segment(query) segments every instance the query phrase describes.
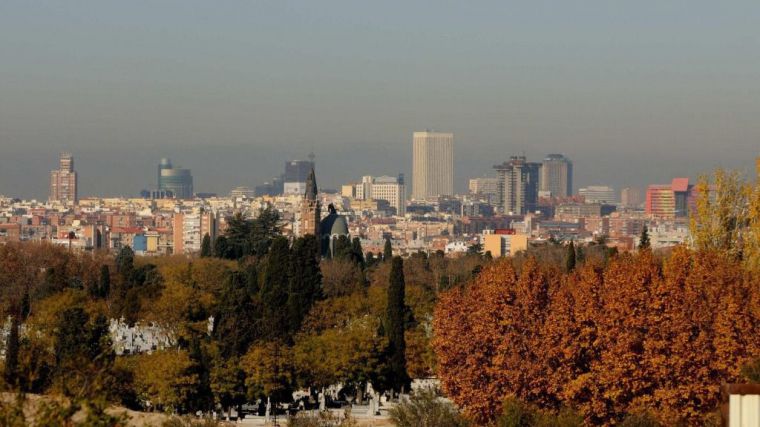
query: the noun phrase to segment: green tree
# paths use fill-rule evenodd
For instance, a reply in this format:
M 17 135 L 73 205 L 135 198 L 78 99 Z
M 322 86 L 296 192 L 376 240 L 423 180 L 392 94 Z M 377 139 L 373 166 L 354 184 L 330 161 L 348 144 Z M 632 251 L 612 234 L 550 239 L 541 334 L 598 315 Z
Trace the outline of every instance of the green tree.
M 117 273 L 121 274 L 125 280 L 129 280 L 134 270 L 134 252 L 130 246 L 124 246 L 119 252 L 116 257 L 116 265 Z
M 6 341 L 4 374 L 4 378 L 6 383 L 13 388 L 16 388 L 19 384 L 19 351 L 20 347 L 19 340 L 19 324 L 17 316 L 13 316 L 8 337 Z
M 641 250 L 649 249 L 651 244 L 650 245 L 650 240 L 648 232 L 648 229 L 646 225 L 644 225 L 641 233 L 638 248 Z
M 567 272 L 570 272 L 574 270 L 576 265 L 576 255 L 574 243 L 572 239 L 567 246 L 565 260 L 565 267 Z
M 398 427 L 466 427 L 472 425 L 469 421 L 461 415 L 453 404 L 439 397 L 433 390 L 427 389 L 422 389 L 412 394 L 411 398 L 407 401 L 401 402 L 389 410 L 390 420 Z
M 109 295 L 110 291 L 110 282 L 111 284 L 110 275 L 110 270 L 108 265 L 104 264 L 101 266 L 99 279 L 95 288 L 94 296 L 98 298 L 105 298 Z
M 388 350 L 389 386 L 393 389 L 398 390 L 409 386 L 410 380 L 407 371 L 405 351 L 406 347 L 404 334 L 405 330 L 405 320 L 407 309 L 405 302 L 405 285 L 403 261 L 401 257 L 397 256 L 392 259 L 388 290 L 388 299 L 386 313 L 386 332 L 389 341 Z
M 228 280 L 222 294 L 214 316 L 214 326 L 212 335 L 218 344 L 221 355 L 225 358 L 240 356 L 246 352 L 251 343 L 261 335 L 259 326 L 261 311 L 248 294 L 246 286 L 240 273 L 233 273 Z
M 384 246 L 383 255 L 383 261 L 389 262 L 392 260 L 393 254 L 392 246 L 390 238 L 386 238 Z
M 267 207 L 260 210 L 257 217 L 252 221 L 250 231 L 250 242 L 253 253 L 258 256 L 262 256 L 266 254 L 274 240 L 281 235 L 281 220 L 279 212 L 273 207 L 268 205 Z
M 470 245 L 467 250 L 467 255 L 480 255 L 483 250 L 483 245 L 479 243 L 475 243 L 475 244 Z
M 290 284 L 287 303 L 288 311 L 288 331 L 291 335 L 298 331 L 303 320 L 310 310 L 314 302 L 322 298 L 322 279 L 320 268 L 319 242 L 315 235 L 308 235 L 294 240 L 291 252 Z
M 373 252 L 368 252 L 366 258 L 366 266 L 369 268 L 375 265 L 377 261 Z
M 213 253 L 214 257 L 224 259 L 230 258 L 230 250 L 226 236 L 218 236 L 215 240 L 213 247 Z
M 211 257 L 212 255 L 212 244 L 210 235 L 207 232 L 203 237 L 201 246 L 200 257 L 204 258 Z
M 351 257 L 354 262 L 359 265 L 362 269 L 366 269 L 366 264 L 362 247 L 361 242 L 359 237 L 353 237 L 351 244 Z
M 262 326 L 266 339 L 283 339 L 287 337 L 288 327 L 286 307 L 288 298 L 290 266 L 290 251 L 288 241 L 285 237 L 277 237 L 272 242 L 271 247 L 265 261 L 261 294 L 263 313 Z

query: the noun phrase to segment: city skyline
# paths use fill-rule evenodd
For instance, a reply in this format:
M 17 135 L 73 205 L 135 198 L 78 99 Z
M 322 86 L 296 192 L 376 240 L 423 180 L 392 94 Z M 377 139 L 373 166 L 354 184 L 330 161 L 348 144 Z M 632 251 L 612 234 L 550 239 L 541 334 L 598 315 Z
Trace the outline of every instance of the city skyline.
M 149 186 L 154 159 L 169 156 L 193 170 L 197 191 L 222 193 L 240 185 L 252 186 L 279 174 L 280 163 L 316 152 L 322 184 L 332 188 L 356 176 L 404 173 L 412 177 L 407 135 L 416 129 L 435 128 L 456 134 L 455 190 L 464 191 L 468 177 L 481 175 L 495 163 L 521 153 L 536 162 L 548 153 L 563 152 L 574 161 L 574 187 L 604 184 L 619 188 L 667 181 L 673 176 L 696 177 L 717 167 L 752 171 L 760 134 L 754 120 L 760 113 L 760 97 L 755 96 L 755 77 L 760 70 L 754 19 L 760 5 L 747 2 L 744 7 L 726 8 L 709 2 L 633 4 L 613 4 L 595 1 L 561 5 L 494 3 L 435 5 L 388 2 L 373 5 L 264 3 L 215 5 L 192 2 L 181 10 L 168 5 L 58 4 L 37 5 L 11 0 L 0 6 L 0 57 L 4 57 L 0 88 L 0 194 L 43 199 L 48 183 L 32 178 L 47 173 L 61 150 L 76 153 L 83 195 L 129 195 Z

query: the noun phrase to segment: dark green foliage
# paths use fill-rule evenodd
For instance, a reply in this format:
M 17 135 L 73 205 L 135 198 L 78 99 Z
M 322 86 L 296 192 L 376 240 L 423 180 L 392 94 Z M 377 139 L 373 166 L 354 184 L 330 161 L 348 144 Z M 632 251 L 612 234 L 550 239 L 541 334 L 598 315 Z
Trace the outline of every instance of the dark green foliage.
M 290 268 L 290 252 L 288 241 L 285 237 L 277 237 L 272 242 L 270 250 L 264 262 L 263 282 L 261 292 L 261 298 L 263 309 L 263 316 L 262 323 L 264 334 L 267 339 L 282 339 L 287 336 L 288 328 L 286 306 L 288 298 Z
M 17 317 L 13 315 L 8 337 L 6 341 L 5 361 L 3 374 L 5 382 L 12 388 L 15 389 L 19 383 L 19 351 L 20 347 L 19 338 L 19 323 Z
M 407 371 L 405 354 L 406 346 L 404 334 L 407 308 L 405 304 L 405 285 L 403 263 L 402 257 L 396 256 L 392 261 L 388 291 L 388 300 L 386 312 L 386 332 L 389 341 L 388 348 L 389 387 L 395 390 L 399 390 L 403 388 L 408 388 L 410 381 Z
M 366 258 L 366 267 L 370 268 L 371 267 L 375 265 L 377 261 L 376 260 L 375 256 L 372 252 L 368 252 Z
M 213 408 L 214 400 L 210 382 L 210 357 L 202 346 L 198 336 L 194 335 L 191 340 L 188 352 L 192 365 L 188 370 L 188 374 L 197 376 L 199 380 L 198 385 L 189 399 L 188 408 L 192 413 L 199 410 L 204 411 Z
M 288 331 L 290 335 L 295 334 L 299 329 L 303 320 L 310 310 L 314 302 L 322 298 L 322 294 L 319 247 L 319 242 L 316 236 L 308 235 L 294 240 L 291 252 L 290 284 L 287 303 L 288 309 Z
M 281 235 L 281 221 L 279 212 L 271 206 L 267 207 L 259 211 L 257 218 L 252 221 L 251 228 L 250 238 L 253 255 L 262 256 L 266 254 L 274 240 Z
M 390 262 L 393 256 L 392 245 L 390 239 L 391 238 L 386 238 L 385 245 L 384 243 L 383 257 L 383 261 Z
M 565 271 L 570 272 L 574 270 L 576 265 L 576 255 L 574 243 L 571 239 L 571 242 L 567 245 L 565 261 Z
M 240 213 L 236 213 L 233 217 L 229 218 L 225 235 L 225 240 L 221 243 L 224 247 L 216 249 L 220 255 L 225 255 L 221 258 L 234 259 L 239 259 L 245 256 L 251 255 L 253 251 L 251 243 L 251 221 L 246 220 Z
M 638 248 L 641 250 L 642 249 L 649 249 L 651 245 L 647 227 L 648 226 L 644 225 L 640 236 L 639 244 Z
M 60 367 L 77 356 L 88 352 L 87 342 L 81 338 L 87 334 L 87 328 L 88 316 L 81 307 L 65 309 L 60 315 L 58 326 L 55 336 L 54 354 L 57 367 Z
M 255 263 L 248 263 L 244 268 L 245 282 L 246 290 L 250 298 L 258 297 L 260 291 L 259 280 L 259 274 L 257 266 Z
M 583 246 L 578 246 L 576 249 L 576 264 L 580 264 L 585 262 L 585 250 Z
M 331 257 L 335 259 L 348 260 L 352 260 L 352 249 L 351 242 L 347 236 L 342 235 L 333 241 L 333 245 Z
M 480 255 L 483 249 L 483 245 L 479 243 L 475 243 L 477 244 L 470 245 L 467 250 L 467 255 Z
M 211 238 L 209 234 L 205 234 L 202 240 L 200 255 L 200 257 L 204 258 L 213 256 L 212 255 L 212 245 Z
M 351 243 L 351 257 L 353 261 L 363 269 L 366 268 L 366 264 L 362 247 L 361 242 L 359 237 L 354 237 Z
M 97 283 L 91 291 L 91 295 L 96 298 L 107 298 L 110 292 L 111 283 L 110 272 L 108 265 L 104 264 L 101 266 L 99 279 Z
M 440 398 L 433 390 L 427 389 L 422 389 L 412 394 L 409 400 L 401 402 L 389 410 L 390 420 L 398 427 L 464 427 L 472 425 L 467 419 L 460 415 L 455 406 L 449 402 Z
M 121 249 L 117 255 L 115 260 L 116 264 L 116 269 L 119 274 L 126 279 L 130 277 L 134 269 L 134 253 L 130 246 L 126 246 Z
M 214 318 L 213 338 L 217 341 L 222 356 L 226 358 L 233 357 L 238 357 L 244 354 L 252 342 L 260 336 L 260 310 L 251 298 L 248 293 L 244 279 L 240 273 L 233 273 L 226 284 L 215 313 Z
M 224 236 L 218 236 L 215 241 L 213 247 L 213 253 L 214 257 L 218 258 L 227 259 L 234 258 L 231 253 L 227 238 Z

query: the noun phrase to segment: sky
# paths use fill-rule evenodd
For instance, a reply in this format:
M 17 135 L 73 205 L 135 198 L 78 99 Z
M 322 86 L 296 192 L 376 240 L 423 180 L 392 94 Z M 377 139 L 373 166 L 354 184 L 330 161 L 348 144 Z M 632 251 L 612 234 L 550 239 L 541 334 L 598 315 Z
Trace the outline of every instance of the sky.
M 193 169 L 196 191 L 226 193 L 238 184 L 252 187 L 282 172 L 286 159 L 303 159 L 314 150 L 320 187 L 335 187 L 366 175 L 411 174 L 412 131 L 428 129 L 455 133 L 455 186 L 464 192 L 468 178 L 494 174 L 492 166 L 520 153 L 537 162 L 549 153 L 564 153 L 574 162 L 575 186 L 606 184 L 618 188 L 668 182 L 675 176 L 696 177 L 717 167 L 749 171 L 760 149 L 760 2 L 752 1 L 484 1 L 265 1 L 243 0 L 209 1 L 1 0 L 0 5 L 0 195 L 47 198 L 50 173 L 61 151 L 73 152 L 82 195 L 133 195 L 154 185 L 159 157 L 170 157 L 176 165 Z

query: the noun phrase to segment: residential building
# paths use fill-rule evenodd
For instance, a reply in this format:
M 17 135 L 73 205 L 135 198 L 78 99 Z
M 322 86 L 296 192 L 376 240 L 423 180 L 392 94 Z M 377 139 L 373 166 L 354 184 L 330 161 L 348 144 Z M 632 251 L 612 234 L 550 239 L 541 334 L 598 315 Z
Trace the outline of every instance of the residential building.
M 524 234 L 515 234 L 515 231 L 511 229 L 498 229 L 494 230 L 486 230 L 483 234 L 483 252 L 490 252 L 493 257 L 497 257 L 512 256 L 518 252 L 527 250 L 528 246 L 528 236 Z
M 564 198 L 573 195 L 572 186 L 573 166 L 571 161 L 562 154 L 549 154 L 542 162 L 540 178 L 540 191 L 549 193 L 551 197 Z
M 647 188 L 645 207 L 645 213 L 653 218 L 666 219 L 673 219 L 685 217 L 689 216 L 689 211 L 694 208 L 694 198 L 695 194 L 694 186 L 690 184 L 688 178 L 674 178 L 670 185 L 651 185 Z
M 641 190 L 639 188 L 631 187 L 627 187 L 621 190 L 621 205 L 626 208 L 638 208 L 643 204 L 644 200 Z
M 74 157 L 69 153 L 61 153 L 59 160 L 59 169 L 51 171 L 50 176 L 50 200 L 52 201 L 76 203 L 78 200 L 78 178 L 77 173 L 74 169 Z
M 370 185 L 371 191 L 371 198 L 377 200 L 386 200 L 396 211 L 396 215 L 403 216 L 406 214 L 406 188 L 403 174 L 399 174 L 399 177 L 385 176 L 377 177 L 373 179 Z
M 207 233 L 213 242 L 217 235 L 217 223 L 216 216 L 213 212 L 205 211 L 201 208 L 185 213 L 175 213 L 173 219 L 173 252 L 176 254 L 190 254 L 200 252 L 203 238 Z
M 525 156 L 512 156 L 509 161 L 502 164 L 493 166 L 499 174 L 498 183 L 498 208 L 501 213 L 513 215 L 523 215 L 536 210 L 538 202 L 538 193 L 539 175 L 541 164 L 539 163 L 527 162 Z
M 412 198 L 420 200 L 440 196 L 449 196 L 454 194 L 453 164 L 453 134 L 429 131 L 413 132 L 413 183 Z

